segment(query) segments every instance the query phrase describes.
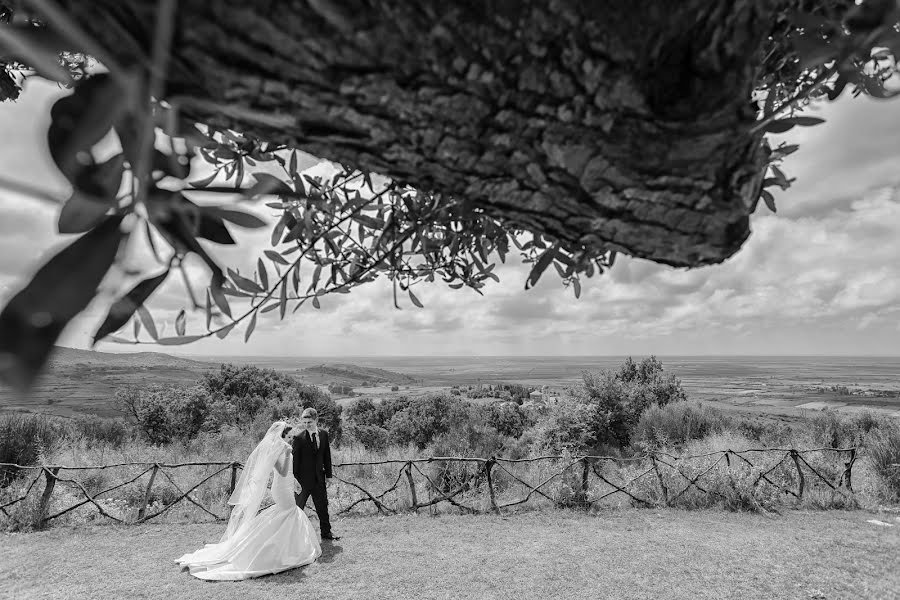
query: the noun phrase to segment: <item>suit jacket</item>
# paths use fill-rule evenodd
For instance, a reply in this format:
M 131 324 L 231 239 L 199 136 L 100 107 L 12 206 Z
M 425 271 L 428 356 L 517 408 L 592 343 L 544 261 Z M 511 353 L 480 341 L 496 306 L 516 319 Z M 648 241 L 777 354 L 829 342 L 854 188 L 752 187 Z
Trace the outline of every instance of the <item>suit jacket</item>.
M 332 464 L 328 432 L 321 429 L 318 429 L 319 445 L 317 450 L 308 431 L 303 431 L 293 439 L 292 449 L 293 453 L 293 473 L 295 478 L 300 484 L 302 488 L 311 489 L 325 485 L 325 478 L 332 478 Z

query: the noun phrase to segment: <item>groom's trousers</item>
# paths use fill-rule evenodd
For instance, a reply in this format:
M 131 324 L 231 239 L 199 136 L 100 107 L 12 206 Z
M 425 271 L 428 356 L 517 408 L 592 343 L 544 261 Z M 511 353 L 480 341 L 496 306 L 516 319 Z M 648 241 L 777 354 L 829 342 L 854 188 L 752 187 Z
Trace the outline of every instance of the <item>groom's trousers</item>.
M 324 482 L 313 488 L 308 488 L 301 486 L 301 492 L 295 495 L 295 499 L 297 504 L 301 509 L 305 509 L 308 499 L 312 497 L 314 506 L 320 523 L 320 531 L 322 536 L 331 536 L 331 527 L 328 510 L 327 488 Z

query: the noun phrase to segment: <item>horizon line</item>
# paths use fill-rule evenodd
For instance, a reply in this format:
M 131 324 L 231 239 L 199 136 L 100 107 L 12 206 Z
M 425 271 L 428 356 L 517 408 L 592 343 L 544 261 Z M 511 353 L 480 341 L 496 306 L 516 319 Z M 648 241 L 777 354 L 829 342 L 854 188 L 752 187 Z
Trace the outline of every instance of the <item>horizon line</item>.
M 59 346 L 65 349 L 126 355 L 142 352 L 184 357 L 272 359 L 276 358 L 289 359 L 326 358 L 364 358 L 368 359 L 391 358 L 413 358 L 417 359 L 430 358 L 616 358 L 633 356 L 644 357 L 654 356 L 661 357 L 706 358 L 759 358 L 763 357 L 774 358 L 900 358 L 900 354 L 808 354 L 804 353 L 784 354 L 733 354 L 729 353 L 709 354 L 668 354 L 646 353 L 596 354 L 382 354 L 378 355 L 366 354 L 307 354 L 297 355 L 275 354 L 209 354 L 166 351 L 162 349 L 152 349 L 132 351 L 116 351 L 75 348 Z

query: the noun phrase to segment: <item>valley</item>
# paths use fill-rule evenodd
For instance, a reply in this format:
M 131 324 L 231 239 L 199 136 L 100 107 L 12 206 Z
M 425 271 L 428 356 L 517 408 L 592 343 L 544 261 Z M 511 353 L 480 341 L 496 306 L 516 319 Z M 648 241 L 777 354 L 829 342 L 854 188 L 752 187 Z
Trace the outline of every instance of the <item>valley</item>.
M 396 395 L 445 391 L 456 385 L 463 388 L 515 383 L 558 392 L 579 383 L 583 370 L 617 369 L 625 357 L 265 357 L 243 356 L 205 357 L 148 352 L 132 353 L 109 353 L 58 347 L 49 366 L 30 396 L 22 397 L 0 386 L 0 410 L 24 411 L 70 417 L 80 415 L 121 416 L 114 403 L 115 391 L 124 386 L 189 385 L 223 362 L 254 365 L 287 373 L 306 383 L 328 389 L 341 405 L 363 395 L 377 399 Z M 900 357 L 660 357 L 666 369 L 681 379 L 690 399 L 727 411 L 765 419 L 791 420 L 813 411 L 830 408 L 845 412 L 864 410 L 900 417 Z

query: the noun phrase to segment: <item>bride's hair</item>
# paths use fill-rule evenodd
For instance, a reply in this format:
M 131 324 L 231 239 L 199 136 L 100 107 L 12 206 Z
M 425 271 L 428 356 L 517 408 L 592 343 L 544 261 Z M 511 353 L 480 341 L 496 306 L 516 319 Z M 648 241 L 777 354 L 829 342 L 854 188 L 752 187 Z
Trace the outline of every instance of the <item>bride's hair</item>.
M 292 426 L 288 425 L 286 425 L 282 431 L 281 436 L 283 438 L 285 438 L 290 431 L 292 430 Z

